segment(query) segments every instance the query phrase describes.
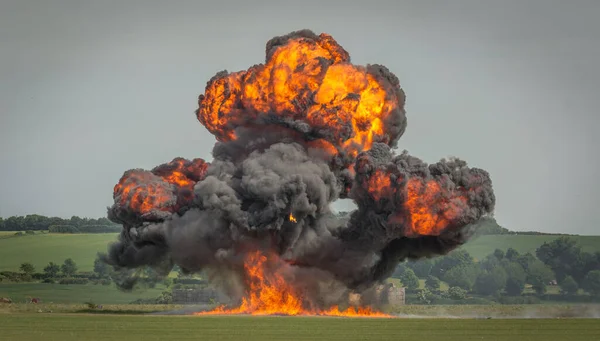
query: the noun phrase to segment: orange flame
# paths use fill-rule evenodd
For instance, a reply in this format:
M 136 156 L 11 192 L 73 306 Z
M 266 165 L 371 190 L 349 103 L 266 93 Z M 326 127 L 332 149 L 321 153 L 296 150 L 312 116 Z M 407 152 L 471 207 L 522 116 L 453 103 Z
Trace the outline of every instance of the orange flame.
M 135 172 L 126 173 L 115 186 L 113 195 L 115 199 L 119 198 L 118 203 L 122 206 L 129 205 L 129 209 L 142 214 L 148 213 L 154 209 L 164 211 L 173 211 L 173 191 L 170 185 L 148 172 L 144 172 L 134 171 Z
M 367 181 L 368 190 L 376 201 L 382 200 L 382 197 L 389 197 L 395 192 L 395 188 L 391 186 L 391 180 L 389 175 L 380 170 L 376 170 Z
M 297 221 L 295 217 L 294 218 L 293 214 L 290 213 L 289 217 L 289 221 L 296 223 Z
M 181 158 L 177 158 L 170 162 L 155 168 L 152 172 L 137 170 L 126 172 L 114 188 L 113 195 L 118 205 L 129 206 L 128 209 L 143 215 L 153 210 L 174 212 L 183 204 L 193 199 L 192 190 L 197 181 L 203 178 L 209 165 L 201 159 L 195 159 L 191 162 Z
M 271 269 L 277 262 L 277 256 L 271 253 L 268 257 L 258 251 L 248 253 L 243 266 L 248 279 L 249 287 L 247 296 L 243 298 L 239 307 L 229 309 L 224 306 L 220 306 L 211 311 L 194 313 L 197 315 L 227 315 L 238 314 L 261 315 L 316 316 L 374 317 L 394 317 L 384 313 L 376 311 L 369 307 L 349 308 L 342 311 L 337 305 L 325 310 L 306 308 L 301 295 L 285 279 L 280 272 L 280 268 Z
M 406 232 L 408 236 L 431 235 L 439 235 L 463 214 L 468 208 L 468 200 L 464 188 L 449 189 L 442 187 L 436 179 L 425 180 L 418 178 L 412 178 L 405 182 L 403 189 L 406 197 L 403 206 L 404 215 L 400 212 L 392 215 L 390 219 L 402 224 L 406 222 L 408 227 Z M 364 185 L 374 200 L 379 201 L 385 198 L 389 200 L 395 200 L 394 196 L 400 187 L 392 185 L 391 175 L 378 168 L 368 179 Z M 402 180 L 395 180 L 396 184 Z
M 451 222 L 460 216 L 463 211 L 467 208 L 467 197 L 460 191 L 450 191 L 442 188 L 437 181 L 431 180 L 424 182 L 420 179 L 410 179 L 406 185 L 407 195 L 405 206 L 410 214 L 410 233 L 417 235 L 438 235 L 449 226 Z
M 361 151 L 369 149 L 374 141 L 390 143 L 391 138 L 385 131 L 384 121 L 395 110 L 403 106 L 403 94 L 398 85 L 393 85 L 385 79 L 375 76 L 364 67 L 351 64 L 349 55 L 331 36 L 323 33 L 317 39 L 295 38 L 276 48 L 267 58 L 266 64 L 259 64 L 247 70 L 229 74 L 220 74 L 211 80 L 199 99 L 198 120 L 221 141 L 236 139 L 233 127 L 259 122 L 261 113 L 268 113 L 285 119 L 300 120 L 309 124 L 314 131 L 327 130 L 332 136 L 326 138 L 354 157 Z

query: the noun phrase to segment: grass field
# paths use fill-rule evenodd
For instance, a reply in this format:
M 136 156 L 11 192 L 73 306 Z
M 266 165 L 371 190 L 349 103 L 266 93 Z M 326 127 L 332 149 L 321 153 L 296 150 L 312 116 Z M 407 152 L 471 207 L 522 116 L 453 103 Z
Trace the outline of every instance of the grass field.
M 94 261 L 98 252 L 106 252 L 108 244 L 116 240 L 118 234 L 112 233 L 105 234 L 46 234 L 28 235 L 12 238 L 0 239 L 0 271 L 17 271 L 21 263 L 26 262 L 32 263 L 36 268 L 36 270 L 41 272 L 50 261 L 60 264 L 67 258 L 72 258 L 77 264 L 80 271 L 92 271 Z
M 34 314 L 8 314 L 0 316 L 3 340 L 129 340 L 161 340 L 165 339 L 182 340 L 308 340 L 312 339 L 329 340 L 390 340 L 394 339 L 427 341 L 448 340 L 494 340 L 498 341 L 535 340 L 551 341 L 556 340 L 592 340 L 600 338 L 600 323 L 594 320 L 578 319 L 544 320 L 524 319 L 520 320 L 430 319 L 364 319 L 293 317 L 249 317 L 245 316 L 227 317 L 157 316 L 122 316 Z
M 0 239 L 0 271 L 17 271 L 22 262 L 31 262 L 39 272 L 51 261 L 60 264 L 67 258 L 73 258 L 81 271 L 92 271 L 97 252 L 106 252 L 108 244 L 115 241 L 118 234 L 112 233 L 105 234 L 40 234 Z M 511 247 L 522 253 L 532 252 L 544 242 L 554 240 L 558 236 L 502 235 L 481 236 L 466 243 L 463 247 L 476 258 L 480 259 L 491 253 L 497 248 L 505 250 Z M 591 252 L 600 251 L 600 236 L 576 236 L 574 237 L 585 251 Z
M 462 247 L 468 251 L 471 255 L 477 259 L 481 259 L 491 253 L 497 248 L 501 249 L 505 251 L 511 247 L 521 253 L 531 252 L 534 253 L 537 248 L 545 242 L 549 242 L 558 238 L 558 236 L 548 235 L 486 235 L 469 241 Z M 583 251 L 592 252 L 600 251 L 600 236 L 573 236 L 572 238 L 576 240 L 578 244 L 582 247 Z
M 0 297 L 9 297 L 15 302 L 23 302 L 29 298 L 35 297 L 39 298 L 44 302 L 63 303 L 67 304 L 82 303 L 90 301 L 99 304 L 126 304 L 138 299 L 157 298 L 166 288 L 162 285 L 157 285 L 156 288 L 126 292 L 119 291 L 114 285 L 107 286 L 97 285 L 68 285 L 37 283 L 22 283 L 8 284 L 0 283 Z

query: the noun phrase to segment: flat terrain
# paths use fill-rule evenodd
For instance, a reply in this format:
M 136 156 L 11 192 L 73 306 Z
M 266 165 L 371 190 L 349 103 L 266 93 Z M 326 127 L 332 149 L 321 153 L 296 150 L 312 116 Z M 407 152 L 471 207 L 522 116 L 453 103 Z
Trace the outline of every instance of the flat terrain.
M 512 320 L 506 319 L 477 320 L 473 319 L 365 319 L 298 317 L 258 317 L 238 316 L 230 317 L 155 316 L 46 314 L 8 314 L 0 316 L 3 340 L 129 340 L 236 340 L 310 340 L 314 339 L 327 340 L 416 340 L 420 341 L 453 340 L 493 340 L 497 341 L 536 340 L 552 341 L 557 340 L 597 340 L 600 336 L 600 324 L 597 320 L 575 319 L 555 319 L 551 320 L 531 319 Z
M 92 271 L 94 261 L 98 252 L 106 252 L 109 243 L 116 241 L 118 234 L 112 233 L 104 234 L 43 234 L 29 235 L 0 239 L 0 271 L 18 271 L 19 266 L 24 262 L 30 262 L 36 267 L 36 271 L 41 272 L 48 262 L 54 262 L 61 265 L 65 259 L 72 258 L 76 263 L 80 271 Z
M 157 298 L 165 289 L 164 285 L 157 285 L 156 288 L 142 290 L 138 290 L 131 292 L 123 292 L 119 290 L 112 284 L 107 286 L 90 284 L 86 285 L 68 285 L 37 283 L 0 283 L 0 297 L 9 297 L 15 302 L 23 302 L 30 298 L 36 297 L 45 302 L 72 304 L 88 302 L 93 302 L 97 304 L 126 304 L 138 299 Z

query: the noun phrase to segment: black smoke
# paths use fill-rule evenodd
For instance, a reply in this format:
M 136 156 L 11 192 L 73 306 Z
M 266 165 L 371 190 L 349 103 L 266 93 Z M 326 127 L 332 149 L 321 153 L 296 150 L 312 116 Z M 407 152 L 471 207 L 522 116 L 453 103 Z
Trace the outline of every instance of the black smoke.
M 169 201 L 142 215 L 130 208 L 130 198 L 121 192 L 115 192 L 115 204 L 108 209 L 108 218 L 123 225 L 120 237 L 101 258 L 116 269 L 132 275 L 118 282 L 124 288 L 130 288 L 134 283 L 137 268 L 151 266 L 166 274 L 175 264 L 190 273 L 203 271 L 210 275 L 211 280 L 232 296 L 244 295 L 243 259 L 247 251 L 259 249 L 280 255 L 288 279 L 309 292 L 311 303 L 325 304 L 322 290 L 351 290 L 362 292 L 390 276 L 397 264 L 405 259 L 415 259 L 445 254 L 466 242 L 471 234 L 472 223 L 493 212 L 495 199 L 489 174 L 481 169 L 469 168 L 465 162 L 457 159 L 445 160 L 429 165 L 405 152 L 397 155 L 391 150 L 405 130 L 404 93 L 398 99 L 398 109 L 385 122 L 389 137 L 385 143 L 374 143 L 370 149 L 353 158 L 341 153 L 334 155 L 325 152 L 310 142 L 316 138 L 327 138 L 327 132 L 315 130 L 298 120 L 286 122 L 268 119 L 270 115 L 265 113 L 258 127 L 239 122 L 234 127 L 236 140 L 220 139 L 213 147 L 213 159 L 205 172 L 193 179 L 196 183 L 188 200 L 182 200 L 177 189 L 159 178 L 168 166 L 159 166 L 151 172 L 134 171 L 145 179 L 138 186 L 154 185 L 171 188 Z M 459 205 L 461 214 L 448 218 L 448 227 L 437 235 L 416 235 L 409 231 L 410 215 L 405 206 L 407 182 L 411 179 L 436 182 L 443 190 L 439 205 Z M 331 203 L 342 197 L 350 197 L 358 207 L 348 219 L 340 219 L 331 211 Z M 318 39 L 318 35 L 306 30 L 275 38 L 267 43 L 267 59 L 273 49 L 294 38 Z M 388 177 L 394 190 L 374 194 L 367 185 L 376 172 Z M 400 93 L 398 79 L 383 66 L 370 66 L 369 70 L 388 82 L 396 93 Z M 465 193 L 466 201 L 455 198 L 457 192 Z M 295 216 L 296 222 L 290 221 L 290 215 Z

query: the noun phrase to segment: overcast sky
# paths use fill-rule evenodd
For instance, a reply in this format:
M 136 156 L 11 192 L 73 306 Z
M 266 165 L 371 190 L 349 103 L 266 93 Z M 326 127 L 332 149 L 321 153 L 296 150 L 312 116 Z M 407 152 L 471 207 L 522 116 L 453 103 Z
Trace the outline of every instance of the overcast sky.
M 443 1 L 245 1 L 241 4 L 224 1 L 0 1 L 0 216 L 32 214 L 103 217 L 112 201 L 112 188 L 127 168 L 150 168 L 178 156 L 209 158 L 214 139 L 196 119 L 197 97 L 217 70 L 237 71 L 263 61 L 266 40 L 301 28 L 330 33 L 349 52 L 355 64 L 382 63 L 398 76 L 407 95 L 408 129 L 398 145 L 428 162 L 455 155 L 491 173 L 497 198 L 496 220 L 510 229 L 599 234 L 599 147 L 600 62 L 600 1 L 503 0 Z

